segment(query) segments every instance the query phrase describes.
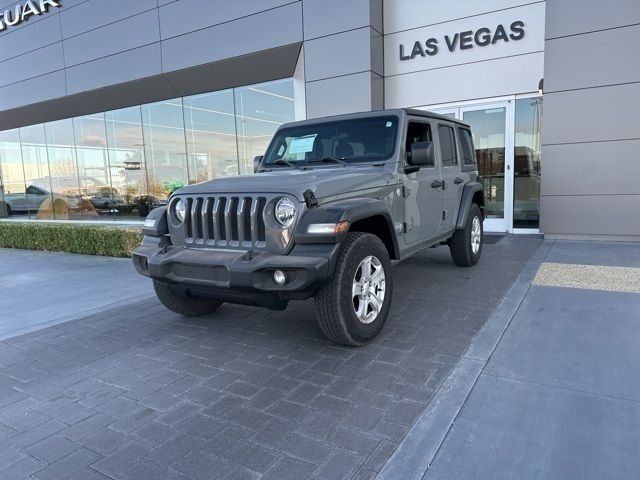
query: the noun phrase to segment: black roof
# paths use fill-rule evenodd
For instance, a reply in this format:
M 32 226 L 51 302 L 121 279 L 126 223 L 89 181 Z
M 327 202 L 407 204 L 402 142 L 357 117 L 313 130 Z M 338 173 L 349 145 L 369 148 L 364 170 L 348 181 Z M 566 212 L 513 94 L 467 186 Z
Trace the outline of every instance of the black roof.
M 280 127 L 287 127 L 293 124 L 297 125 L 312 124 L 320 122 L 327 122 L 341 120 L 345 120 L 351 118 L 366 117 L 370 117 L 388 114 L 397 115 L 399 114 L 405 116 L 407 115 L 414 116 L 437 119 L 458 124 L 469 128 L 469 125 L 457 119 L 435 113 L 430 111 L 408 108 L 401 108 L 397 109 L 385 109 L 344 114 L 316 118 L 292 122 L 286 123 Z
M 445 116 L 440 114 L 425 110 L 421 110 L 412 108 L 403 108 L 407 115 L 427 117 L 428 118 L 434 118 L 448 121 L 469 127 L 469 125 L 462 121 L 451 117 Z

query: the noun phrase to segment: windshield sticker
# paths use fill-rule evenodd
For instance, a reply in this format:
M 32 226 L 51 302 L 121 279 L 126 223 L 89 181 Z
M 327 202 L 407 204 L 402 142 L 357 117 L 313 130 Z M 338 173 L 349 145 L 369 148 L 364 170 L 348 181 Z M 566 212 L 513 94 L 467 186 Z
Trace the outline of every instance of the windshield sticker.
M 291 154 L 296 154 L 312 152 L 317 134 L 312 134 L 314 135 L 309 135 L 292 139 L 289 146 L 288 153 Z
M 388 128 L 393 126 L 391 125 L 393 125 L 391 121 L 387 121 L 386 126 Z

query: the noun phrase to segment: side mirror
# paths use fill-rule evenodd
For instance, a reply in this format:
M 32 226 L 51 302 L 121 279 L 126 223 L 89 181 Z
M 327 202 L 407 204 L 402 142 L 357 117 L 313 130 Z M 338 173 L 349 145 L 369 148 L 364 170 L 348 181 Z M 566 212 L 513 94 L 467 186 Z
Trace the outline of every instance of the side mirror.
M 257 173 L 259 169 L 262 162 L 263 156 L 255 156 L 253 160 L 253 172 L 256 173 Z
M 435 153 L 434 146 L 433 142 L 428 141 L 426 142 L 416 142 L 411 145 L 411 152 L 410 163 L 415 166 L 424 167 L 422 166 L 431 167 L 435 167 Z

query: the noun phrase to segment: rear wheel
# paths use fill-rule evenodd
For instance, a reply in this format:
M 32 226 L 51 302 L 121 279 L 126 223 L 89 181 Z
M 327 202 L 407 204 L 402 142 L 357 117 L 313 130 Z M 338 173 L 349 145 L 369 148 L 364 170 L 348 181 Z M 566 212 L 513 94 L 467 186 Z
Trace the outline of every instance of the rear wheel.
M 172 285 L 155 280 L 153 282 L 155 292 L 158 298 L 163 305 L 170 310 L 181 315 L 192 317 L 205 315 L 213 312 L 219 308 L 223 302 L 213 299 L 196 297 L 179 291 Z
M 482 213 L 480 207 L 474 203 L 471 207 L 466 224 L 464 228 L 456 231 L 449 241 L 450 252 L 455 264 L 459 266 L 471 266 L 476 264 L 480 258 L 482 252 L 483 242 L 483 228 Z
M 392 297 L 393 283 L 390 258 L 386 248 L 380 239 L 374 235 L 366 233 L 349 233 L 347 237 L 341 244 L 333 278 L 316 293 L 315 302 L 319 325 L 324 334 L 334 342 L 345 345 L 357 346 L 362 345 L 377 335 L 382 329 L 387 317 Z

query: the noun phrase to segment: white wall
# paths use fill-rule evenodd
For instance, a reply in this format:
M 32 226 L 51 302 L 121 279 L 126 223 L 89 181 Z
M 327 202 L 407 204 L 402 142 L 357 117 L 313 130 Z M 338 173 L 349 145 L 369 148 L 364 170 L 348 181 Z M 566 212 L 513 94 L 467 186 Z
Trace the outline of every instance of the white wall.
M 385 106 L 389 108 L 428 105 L 532 92 L 536 92 L 544 70 L 545 1 L 535 3 L 513 0 L 492 0 L 488 1 L 466 0 L 447 1 L 443 0 L 389 0 L 384 3 L 385 55 L 384 61 L 385 79 Z M 478 45 L 475 40 L 476 31 L 485 27 L 489 29 L 488 38 L 493 39 L 499 25 L 503 25 L 507 35 L 515 34 L 506 41 L 499 38 L 485 46 Z M 453 41 L 456 34 L 472 31 L 461 50 L 460 36 L 451 52 L 444 36 Z M 413 59 L 400 60 L 400 45 L 404 46 L 404 56 L 410 56 L 416 41 L 420 42 L 425 54 L 419 52 Z M 518 20 L 524 23 L 524 36 L 519 40 L 517 31 L 511 31 L 510 25 Z M 431 51 L 429 56 L 425 43 L 432 38 L 437 40 L 437 52 Z M 485 32 L 477 37 L 481 44 L 487 36 Z

